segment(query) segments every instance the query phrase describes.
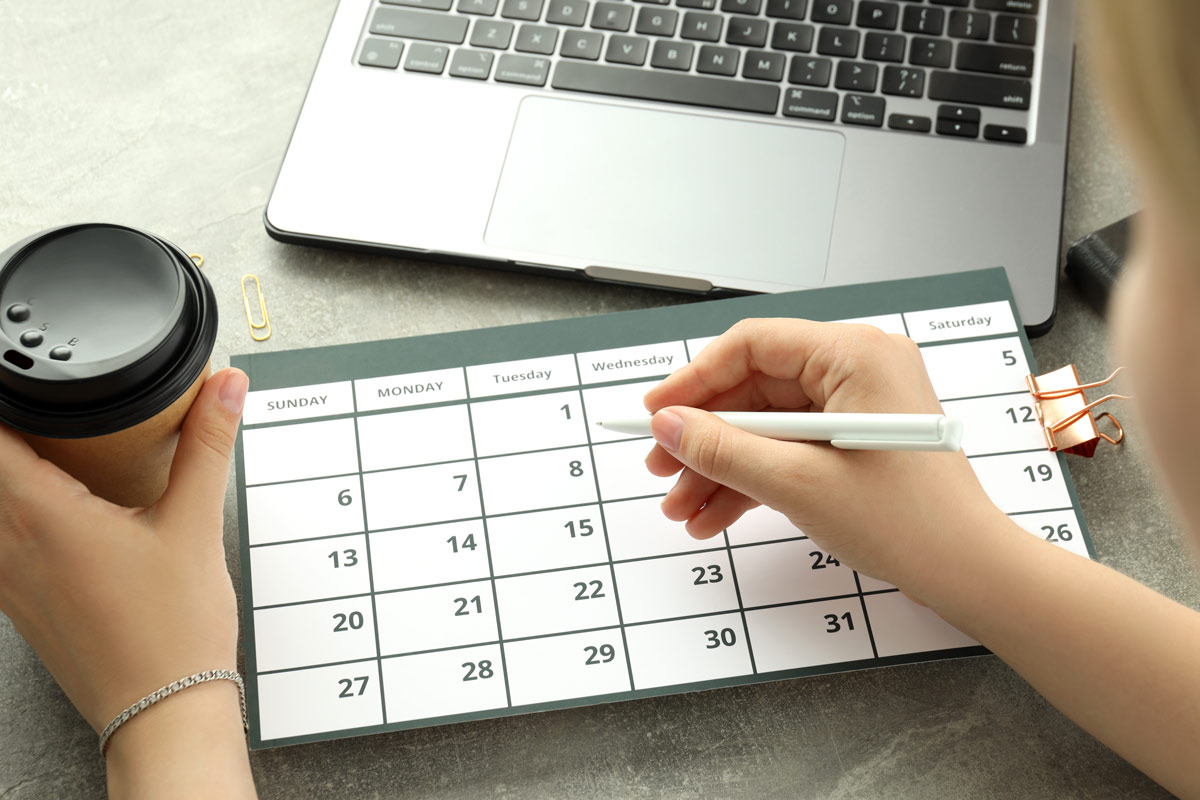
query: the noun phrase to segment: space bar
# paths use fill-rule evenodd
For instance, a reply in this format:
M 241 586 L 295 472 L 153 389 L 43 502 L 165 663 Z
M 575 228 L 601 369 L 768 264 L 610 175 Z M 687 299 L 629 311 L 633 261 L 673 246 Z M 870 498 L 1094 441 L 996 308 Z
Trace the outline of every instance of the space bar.
M 656 72 L 650 70 L 621 68 L 563 61 L 557 65 L 551 84 L 553 88 L 633 98 L 769 114 L 774 114 L 778 108 L 779 87 L 762 84 Z

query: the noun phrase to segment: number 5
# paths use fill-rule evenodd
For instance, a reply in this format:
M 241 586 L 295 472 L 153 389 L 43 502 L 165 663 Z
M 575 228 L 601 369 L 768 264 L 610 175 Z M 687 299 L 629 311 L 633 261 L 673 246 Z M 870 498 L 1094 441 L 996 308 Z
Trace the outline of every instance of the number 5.
M 1005 366 L 1011 366 L 1017 364 L 1017 360 L 1013 354 L 1013 351 L 1009 350 L 1006 350 L 1002 352 L 1003 357 Z

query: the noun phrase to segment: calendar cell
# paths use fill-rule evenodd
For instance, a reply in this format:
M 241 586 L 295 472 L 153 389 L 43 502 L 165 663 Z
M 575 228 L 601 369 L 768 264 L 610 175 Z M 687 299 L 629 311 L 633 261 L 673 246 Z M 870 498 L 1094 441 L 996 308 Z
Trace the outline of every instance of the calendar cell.
M 357 474 L 340 477 L 252 487 L 246 488 L 246 507 L 249 543 L 254 545 L 358 532 L 364 530 L 363 510 L 359 480 Z
M 371 587 L 365 536 L 359 535 L 253 547 L 250 551 L 254 606 L 258 607 L 370 593 Z
M 413 467 L 363 475 L 368 528 L 376 530 L 479 517 L 481 513 L 475 461 L 462 461 L 423 467 Z
M 478 398 L 576 386 L 579 382 L 573 355 L 566 354 L 541 358 L 525 359 L 500 363 L 471 366 L 466 368 L 467 384 L 472 398 Z
M 880 657 L 975 646 L 977 642 L 951 626 L 930 609 L 911 601 L 898 591 L 866 596 L 865 600 L 876 647 Z
M 577 448 L 480 459 L 479 464 L 484 506 L 489 515 L 543 509 L 549 505 L 560 506 L 594 503 L 597 499 L 590 454 L 587 448 Z
M 499 640 L 491 581 L 480 581 L 428 588 L 376 594 L 380 654 L 393 655 L 492 642 Z
M 579 353 L 576 358 L 582 383 L 584 385 L 649 377 L 663 377 L 687 363 L 687 355 L 682 341 L 671 341 L 660 343 Z
M 353 418 L 327 421 L 284 425 L 275 427 L 243 430 L 243 444 L 245 483 L 249 485 L 298 480 L 359 472 L 359 465 Z
M 266 741 L 310 734 L 347 730 L 383 724 L 378 661 L 373 660 L 257 676 L 259 715 L 261 738 Z
M 1014 337 L 973 342 L 922 347 L 921 352 L 932 384 L 939 399 L 955 399 L 991 394 L 1026 392 L 1025 378 L 1030 372 L 1020 340 Z
M 630 623 L 726 611 L 738 608 L 737 594 L 727 552 L 716 551 L 622 563 L 614 566 L 624 621 Z
M 370 534 L 371 564 L 375 591 L 385 591 L 446 583 L 483 579 L 489 577 L 487 540 L 481 519 L 460 522 L 380 532 Z
M 971 459 L 970 463 L 985 490 L 994 503 L 1006 513 L 1013 513 L 1071 507 L 1071 500 L 1064 481 L 1061 476 L 1058 455 L 1045 450 L 1038 452 L 996 456 Z
M 759 673 L 870 659 L 874 657 L 868 629 L 859 599 L 853 598 L 807 603 L 754 610 L 746 612 L 746 623 L 753 646 L 755 664 Z
M 505 639 L 511 639 L 618 625 L 619 619 L 610 568 L 602 566 L 497 579 L 495 583 L 502 631 Z
M 753 673 L 744 626 L 739 613 L 726 614 L 626 627 L 626 636 L 635 689 L 701 682 Z
M 467 399 L 464 370 L 457 368 L 356 380 L 354 385 L 358 411 L 362 412 L 463 400 Z
M 858 575 L 858 580 L 862 592 L 881 591 L 891 591 L 898 588 L 894 585 L 867 575 L 860 572 Z
M 588 433 L 593 443 L 644 437 L 621 433 L 599 427 L 595 423 L 606 420 L 649 416 L 642 399 L 649 390 L 658 385 L 661 381 L 642 382 L 595 388 L 584 390 L 583 395 L 588 420 L 591 424 L 588 429 Z
M 243 424 L 248 425 L 354 413 L 353 391 L 349 381 L 324 384 L 251 391 L 247 393 L 243 411 Z
M 1042 425 L 1035 414 L 1033 400 L 1027 392 L 1022 393 L 948 402 L 942 404 L 945 414 L 959 416 L 963 421 L 962 450 L 969 456 L 1003 453 L 1046 448 Z
M 732 551 L 743 607 L 747 608 L 827 597 L 856 594 L 858 590 L 853 570 L 840 564 L 834 557 L 809 540 L 793 540 L 738 548 Z
M 805 538 L 804 533 L 793 525 L 785 515 L 767 506 L 759 506 L 743 514 L 741 518 L 730 526 L 727 531 L 730 544 L 735 545 L 800 538 Z
M 602 695 L 628 691 L 631 687 L 621 632 L 618 627 L 606 630 L 539 638 L 507 643 L 505 647 L 508 668 L 509 690 L 514 706 Z
M 837 321 L 846 324 L 863 324 L 873 326 L 888 334 L 908 335 L 902 316 L 898 313 L 888 315 L 880 315 L 847 319 Z
M 578 390 L 508 399 L 471 403 L 471 415 L 476 451 L 479 457 L 583 445 L 587 443 L 587 433 Z
M 488 532 L 491 551 L 493 574 L 497 576 L 603 563 L 608 561 L 604 526 L 598 504 L 489 518 Z
M 259 671 L 272 671 L 368 658 L 377 656 L 371 598 L 367 596 L 254 610 L 256 659 Z
M 606 503 L 604 507 L 605 519 L 613 561 L 698 551 L 703 550 L 724 549 L 725 543 L 720 535 L 706 540 L 695 539 L 687 533 L 682 523 L 669 520 L 660 511 L 661 497 L 650 497 L 640 499 Z
M 717 336 L 709 336 L 690 339 L 686 339 L 686 347 L 691 359 L 694 360 L 698 355 L 706 346 L 719 337 Z
M 469 417 L 465 406 L 457 405 L 359 417 L 357 422 L 362 470 L 371 471 L 466 459 L 474 457 Z
M 1081 527 L 1074 510 L 1066 510 L 1039 514 L 1021 514 L 1011 517 L 1018 525 L 1033 534 L 1060 547 L 1085 557 L 1089 557 L 1087 547 L 1081 532 Z
M 971 338 L 1017 332 L 1016 323 L 1009 302 L 1005 300 L 957 307 L 903 313 L 911 339 L 919 343 Z
M 382 659 L 388 722 L 396 722 L 468 713 L 507 706 L 502 650 L 497 644 Z
M 675 475 L 665 478 L 652 475 L 646 468 L 644 461 L 653 443 L 646 439 L 635 440 L 602 444 L 593 446 L 593 451 L 599 482 L 601 499 L 608 501 L 655 495 L 664 495 L 676 481 Z

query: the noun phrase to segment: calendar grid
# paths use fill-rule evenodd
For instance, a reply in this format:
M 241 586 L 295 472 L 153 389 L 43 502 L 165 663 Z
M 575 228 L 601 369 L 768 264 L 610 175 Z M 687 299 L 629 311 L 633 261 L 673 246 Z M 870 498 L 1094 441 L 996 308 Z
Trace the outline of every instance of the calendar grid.
M 253 385 L 237 449 L 251 744 L 256 748 L 837 671 L 986 652 L 887 584 L 831 562 L 809 571 L 810 539 L 759 508 L 709 542 L 690 541 L 657 514 L 656 480 L 637 467 L 651 437 L 619 437 L 592 427 L 592 420 L 626 412 L 647 387 L 682 365 L 737 317 L 795 315 L 834 320 L 875 312 L 859 321 L 915 337 L 946 412 L 989 421 L 964 448 L 983 486 L 1023 529 L 1086 556 L 1093 552 L 1062 457 L 1042 453 L 1015 377 L 1033 365 L 1000 270 L 983 273 L 785 296 L 777 295 L 418 339 L 236 357 Z M 489 589 L 492 610 L 451 617 L 455 605 Z M 362 552 L 361 566 L 335 570 L 325 557 L 333 547 Z M 562 521 L 586 522 L 590 516 L 603 536 L 567 540 Z M 476 497 L 459 496 L 445 481 L 473 468 Z M 568 459 L 593 471 L 587 491 L 565 475 Z M 358 611 L 372 614 L 373 630 L 330 626 L 330 616 L 355 622 Z M 333 497 L 353 480 L 360 509 L 343 508 Z M 579 598 L 569 586 L 593 586 L 599 578 L 610 597 Z M 493 680 L 472 681 L 471 671 L 498 657 Z M 360 676 L 375 663 L 378 698 Z M 725 583 L 705 581 L 715 564 L 728 570 Z M 999 381 L 1001 356 L 1011 367 Z
M 466 389 L 466 400 L 464 404 L 466 409 L 475 469 L 476 489 L 479 494 L 480 516 L 488 563 L 489 581 L 492 593 L 492 602 L 495 619 L 505 693 L 506 706 L 512 708 L 511 688 L 508 676 L 508 660 L 505 650 L 495 572 L 492 556 L 490 538 L 488 534 L 487 514 L 482 483 L 482 476 L 479 466 L 479 458 L 470 399 L 470 391 L 464 368 L 464 385 Z
M 355 450 L 359 468 L 358 479 L 362 523 L 367 565 L 366 565 L 369 593 L 371 600 L 371 612 L 376 651 L 376 674 L 379 690 L 382 720 L 387 721 L 386 704 L 386 688 L 383 680 L 382 663 L 378 658 L 382 655 L 379 632 L 379 622 L 374 589 L 374 573 L 371 557 L 370 536 L 366 534 L 367 522 L 366 494 L 363 482 L 361 452 L 357 419 L 355 419 L 354 430 Z M 357 401 L 354 396 L 352 387 L 352 399 L 357 409 Z

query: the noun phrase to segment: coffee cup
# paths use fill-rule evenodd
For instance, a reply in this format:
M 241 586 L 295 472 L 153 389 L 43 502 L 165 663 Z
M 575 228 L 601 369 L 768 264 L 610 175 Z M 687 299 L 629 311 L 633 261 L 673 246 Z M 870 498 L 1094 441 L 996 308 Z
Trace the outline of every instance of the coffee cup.
M 165 489 L 182 422 L 210 370 L 209 362 L 217 331 L 217 308 L 211 285 L 185 251 L 153 234 L 115 224 L 83 224 L 54 228 L 29 237 L 0 253 L 0 421 L 17 430 L 35 451 L 84 483 L 94 494 L 124 506 L 153 505 Z

